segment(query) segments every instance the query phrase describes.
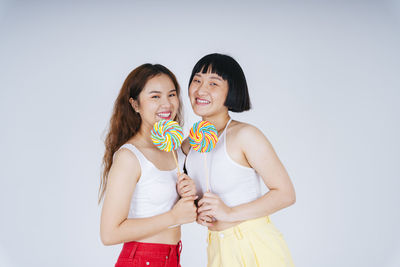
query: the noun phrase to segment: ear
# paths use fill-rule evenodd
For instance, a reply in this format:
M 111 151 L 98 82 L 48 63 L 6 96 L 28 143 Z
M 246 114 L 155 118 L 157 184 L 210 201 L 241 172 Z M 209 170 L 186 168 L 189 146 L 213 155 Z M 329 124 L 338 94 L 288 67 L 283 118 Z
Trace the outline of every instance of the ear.
M 139 106 L 138 101 L 133 99 L 134 98 L 130 98 L 129 101 L 129 102 L 136 113 L 140 113 L 139 110 Z

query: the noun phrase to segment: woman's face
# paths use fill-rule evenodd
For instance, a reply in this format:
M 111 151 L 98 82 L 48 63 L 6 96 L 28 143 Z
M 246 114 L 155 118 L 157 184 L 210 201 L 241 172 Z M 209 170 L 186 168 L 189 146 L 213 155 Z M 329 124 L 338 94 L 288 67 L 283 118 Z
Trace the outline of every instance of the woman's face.
M 196 115 L 203 117 L 208 117 L 222 113 L 220 112 L 226 113 L 229 109 L 224 105 L 228 92 L 228 82 L 220 76 L 215 73 L 196 73 L 193 78 L 190 84 L 189 89 L 189 95 L 192 107 Z
M 138 97 L 139 103 L 136 101 L 132 101 L 131 103 L 135 110 L 140 113 L 141 118 L 143 123 L 146 123 L 152 127 L 154 123 L 162 119 L 168 120 L 175 119 L 178 111 L 179 105 L 179 98 L 177 94 L 177 91 L 171 79 L 166 74 L 162 74 L 154 77 L 148 80 Z

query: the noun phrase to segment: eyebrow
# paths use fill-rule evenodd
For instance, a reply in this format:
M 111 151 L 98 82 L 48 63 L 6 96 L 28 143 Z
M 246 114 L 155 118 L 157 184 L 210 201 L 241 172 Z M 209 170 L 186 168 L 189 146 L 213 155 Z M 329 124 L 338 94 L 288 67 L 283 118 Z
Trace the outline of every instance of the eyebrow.
M 218 76 L 211 76 L 210 79 L 215 79 L 221 81 L 223 80 Z M 198 73 L 197 72 L 194 76 L 201 77 L 203 76 Z
M 154 91 L 150 91 L 149 94 L 156 93 L 161 94 L 161 91 L 152 90 Z M 178 91 L 175 89 L 173 89 L 169 91 L 169 93 Z
M 216 76 L 213 76 L 209 78 L 211 79 L 215 79 L 221 81 L 222 81 L 222 79 Z

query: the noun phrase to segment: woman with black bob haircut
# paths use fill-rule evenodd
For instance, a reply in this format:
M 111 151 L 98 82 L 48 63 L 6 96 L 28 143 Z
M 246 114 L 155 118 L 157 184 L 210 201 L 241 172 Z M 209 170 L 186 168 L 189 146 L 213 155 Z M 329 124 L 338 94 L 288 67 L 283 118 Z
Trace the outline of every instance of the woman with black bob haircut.
M 250 102 L 246 80 L 241 67 L 232 57 L 220 54 L 211 54 L 200 59 L 193 69 L 189 84 L 189 95 L 191 104 L 195 114 L 212 123 L 217 129 L 219 139 L 213 150 L 207 153 L 208 162 L 209 182 L 207 186 L 204 173 L 205 169 L 202 163 L 205 157 L 204 153 L 198 153 L 190 148 L 188 140 L 183 141 L 182 150 L 187 155 L 185 165 L 188 176 L 194 180 L 199 198 L 197 223 L 208 227 L 208 267 L 228 266 L 232 267 L 247 266 L 280 267 L 293 265 L 290 253 L 282 234 L 275 228 L 268 215 L 291 205 L 295 202 L 295 192 L 291 180 L 269 141 L 260 130 L 249 124 L 231 119 L 228 111 L 241 112 L 250 109 Z M 266 194 L 261 193 L 261 181 L 270 189 Z
M 228 109 L 230 111 L 237 112 L 241 112 L 249 110 L 251 106 L 246 79 L 243 71 L 239 64 L 231 57 L 215 53 L 206 56 L 199 60 L 193 69 L 189 82 L 189 88 L 195 73 L 206 73 L 209 71 L 218 75 L 228 82 L 229 91 L 226 99 L 224 104 Z

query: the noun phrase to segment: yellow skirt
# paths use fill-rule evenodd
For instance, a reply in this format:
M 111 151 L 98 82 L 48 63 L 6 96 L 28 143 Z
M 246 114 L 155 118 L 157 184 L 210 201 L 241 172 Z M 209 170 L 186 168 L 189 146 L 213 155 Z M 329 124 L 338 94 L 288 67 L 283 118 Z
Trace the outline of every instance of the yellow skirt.
M 235 226 L 222 231 L 208 231 L 208 246 L 207 250 L 208 256 L 208 267 L 281 267 L 294 266 L 290 253 L 282 235 L 274 226 L 268 217 L 264 217 L 246 221 Z

